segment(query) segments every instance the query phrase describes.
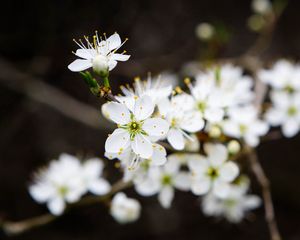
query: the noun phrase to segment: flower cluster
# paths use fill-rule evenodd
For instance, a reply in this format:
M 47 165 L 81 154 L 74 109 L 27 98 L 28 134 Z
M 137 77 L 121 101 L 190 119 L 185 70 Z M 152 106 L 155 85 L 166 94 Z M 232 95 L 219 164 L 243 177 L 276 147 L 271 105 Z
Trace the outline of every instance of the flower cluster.
M 71 155 L 65 153 L 60 155 L 58 160 L 54 160 L 50 163 L 48 168 L 42 169 L 35 174 L 35 182 L 29 187 L 29 191 L 33 199 L 40 203 L 47 203 L 47 206 L 50 212 L 55 215 L 59 215 L 63 213 L 67 203 L 75 203 L 85 194 L 89 192 L 96 195 L 103 195 L 108 193 L 111 187 L 108 181 L 102 178 L 102 174 L 104 166 L 102 160 L 95 158 L 90 159 L 84 162 L 80 162 L 79 159 Z
M 259 73 L 259 78 L 265 83 L 269 85 L 271 89 L 270 96 L 271 103 L 271 107 L 266 111 L 265 118 L 271 126 L 281 126 L 284 137 L 293 137 L 299 132 L 300 128 L 300 66 L 292 63 L 286 60 L 281 60 L 276 62 L 272 68 L 268 70 L 261 70 Z

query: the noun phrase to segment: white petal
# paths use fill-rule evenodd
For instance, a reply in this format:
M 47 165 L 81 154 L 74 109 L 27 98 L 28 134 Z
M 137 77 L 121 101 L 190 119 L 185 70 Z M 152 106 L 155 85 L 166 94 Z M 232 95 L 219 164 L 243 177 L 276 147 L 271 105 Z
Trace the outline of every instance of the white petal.
M 172 201 L 174 197 L 174 190 L 173 188 L 169 186 L 165 186 L 165 188 L 164 186 L 159 194 L 158 198 L 161 205 L 165 208 L 170 208 L 171 206 Z
M 127 61 L 130 57 L 130 55 L 120 54 L 116 53 L 112 55 L 111 58 L 112 60 L 121 61 Z
M 196 180 L 192 182 L 191 187 L 191 191 L 196 195 L 203 195 L 207 193 L 210 190 L 211 186 L 211 182 L 209 178 L 208 177 L 205 177 L 197 179 Z
M 130 136 L 128 132 L 126 130 L 118 128 L 119 129 L 114 130 L 114 131 L 107 139 L 105 143 L 105 151 L 107 152 L 116 153 L 121 152 L 127 148 L 130 144 Z
M 170 129 L 168 133 L 167 139 L 168 141 L 174 149 L 179 150 L 180 150 L 184 149 L 184 145 L 185 143 L 183 135 L 181 131 L 174 129 Z
M 145 136 L 141 134 L 137 134 L 132 142 L 131 141 L 131 146 L 134 152 L 138 155 L 143 158 L 148 159 L 152 156 L 153 152 L 152 144 L 149 139 Z
M 213 122 L 218 122 L 222 120 L 224 116 L 224 111 L 220 108 L 207 108 L 209 109 L 205 110 L 204 116 L 208 121 Z
M 105 179 L 101 178 L 95 180 L 91 182 L 90 181 L 88 188 L 90 192 L 96 195 L 104 195 L 108 193 L 110 191 L 111 187 L 109 183 Z
M 81 58 L 83 58 L 89 60 L 93 58 L 97 53 L 95 49 L 78 49 L 75 54 L 77 56 Z
M 116 67 L 117 63 L 118 62 L 114 60 L 110 60 L 108 61 L 108 65 L 109 71 L 110 71 Z
M 160 190 L 160 186 L 159 182 L 149 178 L 137 184 L 135 184 L 135 189 L 138 193 L 139 194 L 143 196 L 150 196 L 155 194 Z
M 215 181 L 213 185 L 213 191 L 214 195 L 220 198 L 221 198 L 225 199 L 224 198 L 228 197 L 228 196 L 230 192 L 230 185 L 227 183 L 219 181 Z
M 173 181 L 174 181 L 174 186 L 178 189 L 184 191 L 188 191 L 190 189 L 191 185 L 191 177 L 189 173 L 187 172 L 178 172 L 180 173 L 176 174 Z
M 185 113 L 181 123 L 180 126 L 183 130 L 190 132 L 196 132 L 201 130 L 204 126 L 204 120 L 203 120 L 200 112 L 198 111 L 189 112 Z
M 246 210 L 250 210 L 256 208 L 260 206 L 262 201 L 261 200 L 258 196 L 252 195 L 248 195 L 243 201 L 243 205 L 245 209 Z
M 29 192 L 32 198 L 36 201 L 40 203 L 43 203 L 47 201 L 54 193 L 54 189 L 52 185 L 40 183 L 38 183 L 29 187 Z
M 109 37 L 106 41 L 108 45 L 108 47 L 110 51 L 115 49 L 119 47 L 121 45 L 121 41 L 120 37 L 118 33 L 115 33 Z
M 239 169 L 237 165 L 233 162 L 227 162 L 221 166 L 220 171 L 220 178 L 224 181 L 228 182 L 232 182 L 238 175 L 239 173 Z
M 188 166 L 191 171 L 198 176 L 196 176 L 196 177 L 204 175 L 208 169 L 210 167 L 209 162 L 204 156 L 193 154 L 188 160 Z
M 51 200 L 47 203 L 47 206 L 50 211 L 53 215 L 61 215 L 63 212 L 65 208 L 65 203 L 62 198 L 56 197 L 58 198 L 55 198 Z
M 285 137 L 291 137 L 295 136 L 298 132 L 300 127 L 300 123 L 293 119 L 291 119 L 287 121 L 283 124 L 282 129 L 283 133 Z
M 166 152 L 165 148 L 158 144 L 153 144 L 153 153 L 150 159 L 151 159 L 151 163 L 156 166 L 162 165 L 166 163 L 167 159 L 166 156 Z
M 130 120 L 130 113 L 128 109 L 125 105 L 119 103 L 113 102 L 109 102 L 111 103 L 106 104 L 105 111 L 106 117 L 110 119 L 116 123 L 119 124 L 123 125 L 128 123 Z
M 134 108 L 134 114 L 136 119 L 139 120 L 144 120 L 149 117 L 150 117 L 154 110 L 154 105 L 150 97 L 148 96 L 145 96 L 138 98 L 135 103 Z
M 163 119 L 159 118 L 149 118 L 151 119 L 146 119 L 142 127 L 145 132 L 151 136 L 158 137 L 162 137 L 166 135 L 169 129 L 169 125 L 167 121 Z
M 87 69 L 93 66 L 92 65 L 92 64 L 90 60 L 86 60 L 78 59 L 72 62 L 72 63 L 68 65 L 69 70 L 73 71 L 74 72 L 79 72 Z
M 209 160 L 212 166 L 219 166 L 224 162 L 226 161 L 228 154 L 227 149 L 224 145 L 220 144 L 212 144 L 208 143 L 204 145 L 205 152 L 207 153 L 208 157 Z
M 224 122 L 223 127 L 224 132 L 226 135 L 238 138 L 241 136 L 239 125 L 235 122 L 231 120 L 228 120 Z
M 281 124 L 284 120 L 285 116 L 284 112 L 278 109 L 273 108 L 269 110 L 268 110 L 265 115 L 265 119 L 273 126 L 277 126 Z
M 259 143 L 259 137 L 255 135 L 250 133 L 251 134 L 246 134 L 244 137 L 245 141 L 249 146 L 256 147 Z
M 102 171 L 104 166 L 103 161 L 97 158 L 92 158 L 94 159 L 90 159 L 83 163 L 82 170 L 85 176 L 89 178 L 93 178 L 98 177 L 102 175 Z

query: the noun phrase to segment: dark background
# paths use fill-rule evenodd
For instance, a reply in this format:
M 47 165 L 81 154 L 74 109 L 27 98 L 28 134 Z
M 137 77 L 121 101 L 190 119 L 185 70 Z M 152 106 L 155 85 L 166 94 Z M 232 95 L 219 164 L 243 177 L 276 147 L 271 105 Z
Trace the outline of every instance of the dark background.
M 32 77 L 43 81 L 65 92 L 69 95 L 100 110 L 101 101 L 90 94 L 79 75 L 68 71 L 67 66 L 74 58 L 70 51 L 77 49 L 71 39 L 81 37 L 85 34 L 92 34 L 97 29 L 108 34 L 118 31 L 123 38 L 130 37 L 124 48 L 133 56 L 128 62 L 120 63 L 111 74 L 114 88 L 121 83 L 129 81 L 136 75 L 145 76 L 149 70 L 154 74 L 164 70 L 178 70 L 186 62 L 197 58 L 203 49 L 194 34 L 196 24 L 205 21 L 223 22 L 232 31 L 232 38 L 227 47 L 222 50 L 221 57 L 230 57 L 239 55 L 252 44 L 257 36 L 246 28 L 247 19 L 251 14 L 250 1 L 232 0 L 221 1 L 213 0 L 189 1 L 185 0 L 119 1 L 21 1 L 12 0 L 1 2 L 0 26 L 0 198 L 0 218 L 12 220 L 20 220 L 47 212 L 46 208 L 35 203 L 27 193 L 27 187 L 31 180 L 31 174 L 38 167 L 57 157 L 62 151 L 73 154 L 102 156 L 106 136 L 109 131 L 98 130 L 68 118 L 50 107 L 27 97 L 22 86 Z M 142 217 L 138 222 L 122 226 L 117 224 L 107 213 L 107 209 L 103 205 L 89 207 L 71 212 L 52 224 L 32 231 L 13 239 L 31 240 L 36 239 L 73 239 L 198 239 L 268 239 L 268 232 L 262 207 L 255 214 L 240 224 L 235 225 L 202 216 L 197 199 L 189 193 L 177 193 L 172 210 L 164 210 L 159 206 L 156 197 L 140 199 L 143 205 Z M 285 239 L 295 240 L 300 238 L 300 176 L 299 172 L 300 166 L 300 136 L 290 139 L 286 139 L 264 143 L 259 148 L 259 155 L 266 172 L 272 183 L 272 188 L 279 227 Z M 298 59 L 300 55 L 300 45 L 299 16 L 300 1 L 290 0 L 278 26 L 271 46 L 263 56 L 268 61 L 281 57 Z M 23 82 L 17 82 L 14 73 L 3 75 L 9 65 L 16 72 L 27 75 L 23 78 L 18 75 Z M 118 176 L 116 171 L 110 171 L 111 181 Z M 258 185 L 253 181 L 254 192 L 260 194 Z M 45 101 L 49 101 L 51 96 L 45 95 Z M 133 191 L 128 191 L 130 196 L 136 196 Z M 99 125 L 109 123 L 99 121 Z

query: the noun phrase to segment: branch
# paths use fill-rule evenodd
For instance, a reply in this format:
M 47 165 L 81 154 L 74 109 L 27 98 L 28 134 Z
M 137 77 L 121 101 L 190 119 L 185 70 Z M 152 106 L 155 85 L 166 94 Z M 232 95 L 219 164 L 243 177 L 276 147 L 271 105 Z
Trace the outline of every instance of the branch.
M 6 86 L 12 90 L 20 93 L 25 95 L 31 99 L 38 102 L 45 104 L 59 112 L 65 116 L 95 129 L 111 129 L 111 124 L 104 124 L 102 123 L 108 121 L 102 117 L 98 110 L 92 107 L 73 98 L 62 91 L 46 83 L 40 79 L 30 76 L 29 74 L 23 73 L 16 68 L 11 64 L 0 58 L 0 83 Z
M 43 215 L 31 218 L 16 222 L 4 221 L 1 223 L 1 227 L 6 234 L 6 235 L 11 236 L 19 235 L 23 233 L 32 229 L 46 225 L 62 216 L 56 216 L 49 214 L 45 214 Z M 96 203 L 108 201 L 110 197 L 114 194 L 131 186 L 131 182 L 124 182 L 120 180 L 113 185 L 111 191 L 107 194 L 103 196 L 87 196 L 81 199 L 80 201 L 73 204 L 69 205 L 65 211 L 66 212 L 74 208 L 91 205 Z
M 265 217 L 268 225 L 271 238 L 271 240 L 280 240 L 282 239 L 279 232 L 276 221 L 275 217 L 274 208 L 272 201 L 270 186 L 269 180 L 268 179 L 265 174 L 263 169 L 259 161 L 256 153 L 255 150 L 247 146 L 244 146 L 247 148 L 248 152 L 248 157 L 250 164 L 252 170 L 258 182 L 261 186 L 262 190 L 262 194 L 264 203 L 265 211 Z

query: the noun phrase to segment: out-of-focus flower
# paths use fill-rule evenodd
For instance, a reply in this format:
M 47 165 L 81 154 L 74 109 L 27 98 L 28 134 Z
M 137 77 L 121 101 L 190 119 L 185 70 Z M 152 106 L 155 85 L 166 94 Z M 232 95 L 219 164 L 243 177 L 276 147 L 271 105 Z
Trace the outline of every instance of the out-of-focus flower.
M 208 23 L 202 23 L 197 25 L 195 31 L 196 35 L 200 40 L 207 41 L 211 39 L 214 35 L 215 34 L 215 30 L 213 26 L 214 25 L 212 25 Z
M 110 159 L 115 159 L 115 158 L 119 159 L 122 163 L 122 165 L 126 167 L 129 171 L 132 171 L 138 169 L 140 163 L 144 161 L 149 161 L 150 166 L 159 166 L 165 164 L 167 160 L 166 155 L 167 154 L 165 148 L 160 145 L 156 143 L 152 143 L 153 151 L 152 156 L 146 159 L 141 157 L 135 153 L 133 151 L 131 148 L 128 148 L 121 153 L 111 153 L 105 152 L 105 156 Z
M 181 164 L 181 160 L 175 155 L 171 155 L 168 159 L 166 164 L 160 167 L 153 167 L 149 169 L 147 177 L 142 181 L 136 183 L 135 188 L 138 193 L 143 196 L 150 196 L 158 193 L 158 198 L 161 205 L 165 208 L 170 208 L 171 204 L 174 197 L 174 187 L 180 190 L 185 191 L 189 190 L 190 186 L 190 180 L 189 175 L 187 171 L 181 171 L 180 168 Z
M 97 33 L 93 36 L 93 40 L 91 43 L 88 38 L 84 36 L 86 43 L 80 40 L 78 42 L 74 40 L 75 42 L 80 48 L 76 50 L 75 55 L 81 58 L 76 60 L 71 63 L 68 67 L 71 71 L 78 72 L 85 70 L 92 67 L 94 71 L 99 73 L 104 72 L 110 71 L 117 65 L 117 61 L 127 61 L 130 56 L 123 53 L 116 53 L 119 48 L 125 43 L 127 39 L 122 43 L 119 34 L 115 33 L 106 39 L 104 34 L 105 39 L 100 38 Z
M 239 172 L 239 168 L 235 163 L 231 161 L 227 161 L 228 154 L 227 149 L 224 145 L 220 144 L 212 144 L 208 143 L 203 146 L 207 155 L 208 156 L 199 155 L 195 155 L 188 160 L 188 165 L 191 172 L 192 178 L 191 189 L 194 194 L 199 195 L 203 195 L 212 192 L 216 196 L 223 198 L 227 197 L 230 187 L 230 183 L 238 176 Z
M 195 152 L 199 151 L 200 147 L 200 143 L 196 135 L 197 134 L 193 134 L 189 135 L 189 138 L 186 138 L 185 141 L 185 148 L 183 148 L 187 151 Z
M 122 224 L 124 224 L 136 221 L 140 216 L 141 207 L 140 203 L 136 200 L 131 198 L 128 198 L 123 192 L 119 192 L 112 199 L 110 212 L 114 219 L 118 222 Z
M 118 124 L 118 128 L 107 138 L 105 145 L 105 150 L 109 153 L 121 153 L 128 148 L 132 149 L 134 153 L 143 158 L 150 158 L 153 153 L 152 138 L 162 138 L 168 133 L 169 125 L 166 121 L 161 118 L 150 118 L 154 110 L 154 105 L 150 97 L 146 96 L 146 95 L 135 100 L 133 111 L 129 110 L 126 105 L 115 102 L 110 102 L 106 107 L 105 112 L 111 120 Z
M 259 137 L 265 135 L 269 128 L 267 123 L 259 119 L 258 118 L 258 111 L 254 106 L 250 105 L 249 106 L 234 108 L 230 109 L 228 113 L 229 115 L 229 119 L 225 120 L 223 124 L 223 130 L 226 135 L 236 138 L 240 139 L 241 138 L 249 145 L 254 147 L 258 145 L 259 141 Z
M 55 215 L 60 215 L 64 211 L 66 203 L 73 203 L 79 200 L 83 194 L 89 191 L 95 194 L 102 195 L 107 193 L 110 189 L 109 183 L 101 177 L 103 167 L 103 163 L 98 159 L 93 159 L 87 162 L 82 165 L 76 157 L 66 154 L 61 154 L 59 159 L 51 162 L 48 168 L 42 170 L 36 174 L 35 181 L 29 188 L 30 195 L 39 203 L 47 203 L 47 206 L 51 213 Z
M 194 100 L 190 95 L 186 94 L 180 94 L 171 98 L 171 100 L 167 99 L 161 101 L 158 105 L 160 115 L 164 117 L 168 122 L 170 126 L 170 129 L 167 135 L 167 139 L 174 149 L 180 150 L 184 149 L 185 141 L 184 137 L 188 139 L 192 140 L 186 132 L 190 133 L 194 133 L 200 130 L 204 127 L 204 120 L 203 120 L 200 112 L 193 108 L 194 104 L 195 106 Z
M 299 65 L 295 65 L 290 62 L 286 60 L 278 60 L 271 69 L 267 70 L 266 69 L 258 71 L 258 76 L 261 81 L 269 85 L 275 90 L 284 90 L 288 92 L 291 92 L 300 90 L 300 67 Z
M 282 131 L 285 137 L 292 137 L 296 135 L 299 131 L 300 127 L 300 92 L 290 94 L 286 92 L 280 91 L 273 91 L 270 96 L 273 106 L 266 112 L 265 117 L 268 122 L 273 126 L 282 126 Z
M 92 158 L 82 163 L 81 176 L 82 174 L 82 180 L 85 186 L 86 190 L 96 195 L 102 195 L 106 194 L 110 191 L 111 187 L 108 181 L 101 177 L 102 175 L 104 166 L 103 161 L 97 158 Z
M 204 197 L 202 201 L 202 209 L 205 215 L 209 216 L 220 217 L 224 217 L 229 221 L 233 223 L 237 223 L 241 221 L 244 217 L 246 212 L 256 208 L 261 205 L 261 200 L 258 196 L 254 195 L 250 195 L 246 194 L 245 187 L 242 185 L 231 185 L 227 198 L 219 198 L 213 194 L 209 194 Z
M 151 98 L 152 102 L 155 104 L 159 103 L 162 100 L 169 97 L 171 95 L 172 91 L 172 84 L 159 75 L 156 79 L 152 79 L 150 74 L 145 82 L 143 81 L 138 78 L 135 78 L 135 80 L 133 88 L 121 86 L 121 89 L 124 95 L 125 96 L 116 96 L 116 97 L 120 102 L 124 104 L 132 111 L 133 111 L 135 101 L 137 97 L 142 97 L 146 95 Z
M 255 14 L 253 15 L 248 18 L 248 23 L 247 21 L 249 28 L 253 31 L 258 32 L 263 29 L 263 26 L 264 28 L 266 22 L 264 17 L 263 16 L 258 14 Z
M 252 5 L 251 5 L 254 12 L 260 14 L 264 15 L 265 14 L 271 11 L 272 9 L 272 5 L 270 1 L 268 0 L 252 0 Z

